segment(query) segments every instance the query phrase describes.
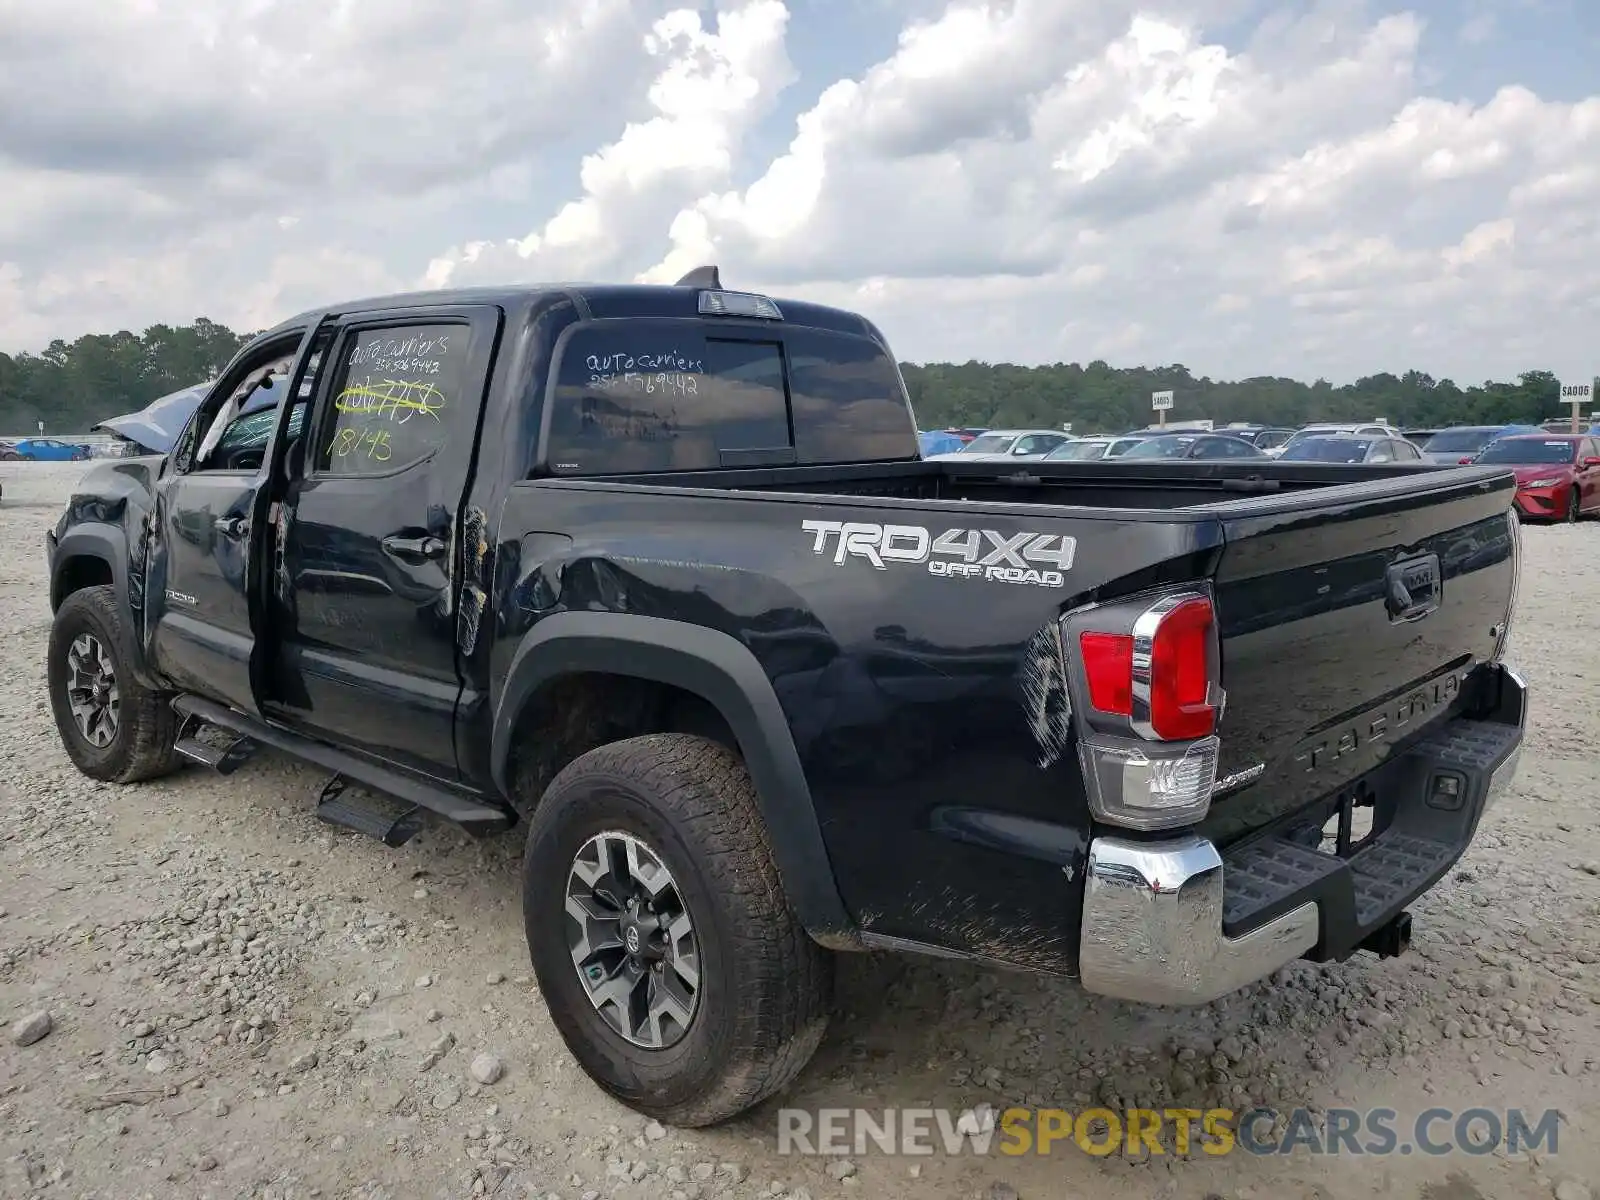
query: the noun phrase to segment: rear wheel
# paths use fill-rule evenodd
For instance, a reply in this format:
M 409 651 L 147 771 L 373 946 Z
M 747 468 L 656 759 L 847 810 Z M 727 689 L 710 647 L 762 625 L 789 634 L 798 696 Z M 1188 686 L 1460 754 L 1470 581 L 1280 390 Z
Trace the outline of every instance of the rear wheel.
M 97 779 L 125 784 L 173 772 L 182 761 L 173 748 L 178 720 L 166 697 L 143 686 L 129 670 L 135 652 L 112 586 L 97 586 L 74 592 L 63 601 L 53 623 L 47 654 L 47 677 L 53 714 L 64 748 L 81 773 Z
M 553 780 L 531 819 L 524 863 L 524 916 L 532 964 L 553 1019 L 572 1054 L 602 1088 L 638 1111 L 678 1126 L 704 1126 L 730 1118 L 782 1090 L 810 1060 L 825 1033 L 832 980 L 832 957 L 811 940 L 787 904 L 747 770 L 731 751 L 710 739 L 672 733 L 638 737 L 603 746 L 576 759 Z

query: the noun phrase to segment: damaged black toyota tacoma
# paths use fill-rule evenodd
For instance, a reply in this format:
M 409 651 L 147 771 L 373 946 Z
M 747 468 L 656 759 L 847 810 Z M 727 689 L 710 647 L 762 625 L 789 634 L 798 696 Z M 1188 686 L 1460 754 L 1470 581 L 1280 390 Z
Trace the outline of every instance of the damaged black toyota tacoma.
M 725 289 L 705 267 L 673 286 L 557 286 L 418 293 L 305 313 L 253 339 L 210 387 L 168 453 L 91 467 L 50 536 L 49 696 L 66 751 L 87 776 L 131 784 L 196 762 L 227 774 L 265 746 L 327 769 L 318 815 L 397 845 L 437 817 L 477 834 L 520 831 L 527 944 L 539 984 L 569 1049 L 600 1086 L 641 1111 L 684 1126 L 719 1122 L 778 1092 L 801 1070 L 824 1036 L 835 952 L 898 949 L 1060 974 L 1104 995 L 1167 1006 L 1205 1003 L 1295 962 L 1404 950 L 1411 904 L 1456 862 L 1514 771 L 1527 709 L 1523 682 L 1504 663 L 1520 554 L 1509 471 L 1265 462 L 923 462 L 903 380 L 879 330 L 852 312 Z

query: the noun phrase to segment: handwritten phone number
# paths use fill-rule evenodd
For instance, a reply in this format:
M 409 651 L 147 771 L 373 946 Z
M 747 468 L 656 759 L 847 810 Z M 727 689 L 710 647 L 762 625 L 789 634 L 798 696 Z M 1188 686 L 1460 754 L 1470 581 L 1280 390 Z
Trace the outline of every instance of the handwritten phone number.
M 648 394 L 665 393 L 674 395 L 691 396 L 698 394 L 698 377 L 692 374 L 673 372 L 664 372 L 649 374 L 628 372 L 619 374 L 592 373 L 589 380 L 590 389 L 600 391 L 622 391 Z

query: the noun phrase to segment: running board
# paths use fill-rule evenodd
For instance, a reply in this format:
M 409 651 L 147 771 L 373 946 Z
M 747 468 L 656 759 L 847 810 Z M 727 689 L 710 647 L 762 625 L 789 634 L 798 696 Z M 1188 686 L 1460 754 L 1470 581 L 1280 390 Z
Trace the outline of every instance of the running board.
M 221 775 L 230 775 L 251 758 L 260 746 L 255 740 L 231 730 L 218 728 L 228 736 L 226 742 L 208 741 L 204 736 L 209 724 L 204 719 L 193 715 L 184 715 L 173 748 L 182 757 L 192 762 L 208 768 Z
M 516 819 L 508 809 L 489 805 L 466 793 L 396 771 L 195 695 L 176 696 L 171 705 L 178 714 L 222 728 L 252 742 L 277 749 L 450 821 L 476 837 L 509 829 Z M 376 823 L 368 818 L 361 823 L 336 822 L 366 832 Z M 337 813 L 353 807 L 354 803 L 334 795 Z
M 320 820 L 369 836 L 393 848 L 401 847 L 420 833 L 423 826 L 423 809 L 416 805 L 406 806 L 379 795 L 345 796 L 347 782 L 341 774 L 333 774 L 319 790 L 315 814 Z

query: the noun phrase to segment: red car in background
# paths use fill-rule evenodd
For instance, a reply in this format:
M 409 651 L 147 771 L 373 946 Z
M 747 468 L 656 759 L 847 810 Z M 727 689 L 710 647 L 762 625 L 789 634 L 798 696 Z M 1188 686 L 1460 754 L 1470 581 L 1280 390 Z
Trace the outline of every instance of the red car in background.
M 1495 440 L 1476 456 L 1474 463 L 1512 466 L 1517 479 L 1516 505 L 1520 518 L 1576 521 L 1600 507 L 1600 439 L 1587 435 L 1513 435 Z

